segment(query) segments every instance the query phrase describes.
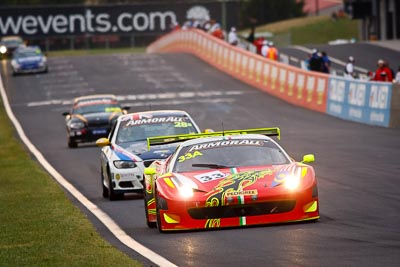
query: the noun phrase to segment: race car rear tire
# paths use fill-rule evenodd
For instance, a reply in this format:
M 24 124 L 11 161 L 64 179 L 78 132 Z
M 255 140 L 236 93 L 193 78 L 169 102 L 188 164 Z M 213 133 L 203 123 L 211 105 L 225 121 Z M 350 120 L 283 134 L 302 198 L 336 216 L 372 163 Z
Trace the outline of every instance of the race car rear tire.
M 144 198 L 145 214 L 146 222 L 148 227 L 151 228 L 155 228 L 157 227 L 157 223 L 155 222 L 150 222 L 148 218 L 149 218 L 148 209 L 147 200 L 148 202 L 148 194 L 146 193 L 146 189 L 144 189 L 144 195 L 143 199 Z
M 68 147 L 71 148 L 77 148 L 77 143 L 70 138 L 68 138 Z

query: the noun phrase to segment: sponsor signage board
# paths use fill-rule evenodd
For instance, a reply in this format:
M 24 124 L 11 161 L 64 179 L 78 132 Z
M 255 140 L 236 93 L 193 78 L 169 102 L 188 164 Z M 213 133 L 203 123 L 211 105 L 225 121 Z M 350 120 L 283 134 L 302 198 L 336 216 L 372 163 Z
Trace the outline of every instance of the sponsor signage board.
M 378 126 L 389 127 L 392 87 L 391 83 L 368 82 L 357 80 L 351 80 L 340 78 L 330 77 L 329 82 L 327 112 L 329 114 L 344 119 Z
M 193 2 L 189 3 L 182 3 L 170 4 L 166 3 L 150 4 L 110 5 L 93 6 L 81 5 L 55 6 L 23 7 L 12 7 L 0 8 L 0 35 L 42 36 L 75 35 L 122 34 L 130 34 L 163 33 L 169 31 L 173 23 L 177 23 L 182 24 L 189 19 L 206 20 L 215 19 L 217 22 L 222 23 L 223 4 L 225 5 L 227 14 L 228 14 L 226 23 L 228 27 L 233 26 L 238 21 L 237 10 L 237 2 L 231 2 L 226 3 L 218 2 L 214 2 L 200 3 Z

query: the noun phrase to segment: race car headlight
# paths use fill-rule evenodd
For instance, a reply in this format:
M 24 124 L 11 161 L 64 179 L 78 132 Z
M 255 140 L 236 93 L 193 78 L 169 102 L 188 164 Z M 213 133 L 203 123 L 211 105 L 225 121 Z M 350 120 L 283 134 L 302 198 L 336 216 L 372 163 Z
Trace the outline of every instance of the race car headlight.
M 85 127 L 85 124 L 83 122 L 79 121 L 73 121 L 75 122 L 70 122 L 69 125 L 70 128 L 73 129 L 81 129 Z
M 286 177 L 285 180 L 284 184 L 286 188 L 290 190 L 294 190 L 299 187 L 300 183 L 300 176 L 298 175 L 290 175 Z
M 1 54 L 5 54 L 7 52 L 7 48 L 4 46 L 0 46 L 0 52 Z
M 184 198 L 189 198 L 193 196 L 193 188 L 189 186 L 184 185 L 179 188 L 179 194 Z
M 135 162 L 131 161 L 123 160 L 118 160 L 113 162 L 115 167 L 119 169 L 135 168 L 137 166 Z
M 40 63 L 39 61 L 39 66 L 43 66 L 42 67 L 46 65 L 47 60 L 46 57 L 42 57 Z
M 16 69 L 20 68 L 20 64 L 18 64 L 16 60 L 12 60 L 11 63 L 11 65 L 14 66 L 12 67 Z

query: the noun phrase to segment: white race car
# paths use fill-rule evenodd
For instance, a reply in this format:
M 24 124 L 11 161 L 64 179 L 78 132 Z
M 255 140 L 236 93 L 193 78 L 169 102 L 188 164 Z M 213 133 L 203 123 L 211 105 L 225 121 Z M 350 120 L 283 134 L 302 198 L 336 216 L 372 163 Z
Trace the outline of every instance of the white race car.
M 156 136 L 200 133 L 200 129 L 187 112 L 178 110 L 160 110 L 158 111 L 150 111 L 126 114 L 120 116 L 112 128 L 108 138 L 101 138 L 96 141 L 96 144 L 101 147 L 101 181 L 103 189 L 103 197 L 112 200 L 123 198 L 124 193 L 143 193 L 144 168 L 149 166 L 155 160 L 164 159 L 173 153 L 178 144 L 172 144 L 156 146 L 148 149 L 147 142 L 147 138 Z

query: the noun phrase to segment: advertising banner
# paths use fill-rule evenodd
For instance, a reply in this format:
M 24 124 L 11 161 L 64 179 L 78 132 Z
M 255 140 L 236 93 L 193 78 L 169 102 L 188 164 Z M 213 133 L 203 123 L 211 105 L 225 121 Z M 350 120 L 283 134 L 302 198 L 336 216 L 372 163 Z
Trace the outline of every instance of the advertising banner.
M 390 112 L 392 89 L 392 83 L 366 82 L 358 80 L 350 80 L 342 78 L 330 77 L 329 83 L 327 113 L 340 118 L 367 124 L 380 126 L 389 127 L 390 117 Z
M 189 19 L 204 20 L 214 19 L 221 24 L 226 23 L 227 27 L 234 26 L 238 22 L 237 2 L 214 2 L 195 2 L 170 4 L 166 3 L 150 4 L 112 5 L 90 6 L 79 5 L 35 7 L 14 7 L 0 8 L 0 35 L 43 36 L 114 34 L 137 34 L 164 33 L 170 30 L 172 24 L 177 23 L 182 24 Z M 224 12 L 230 15 L 223 17 L 227 20 L 222 23 L 222 16 Z

